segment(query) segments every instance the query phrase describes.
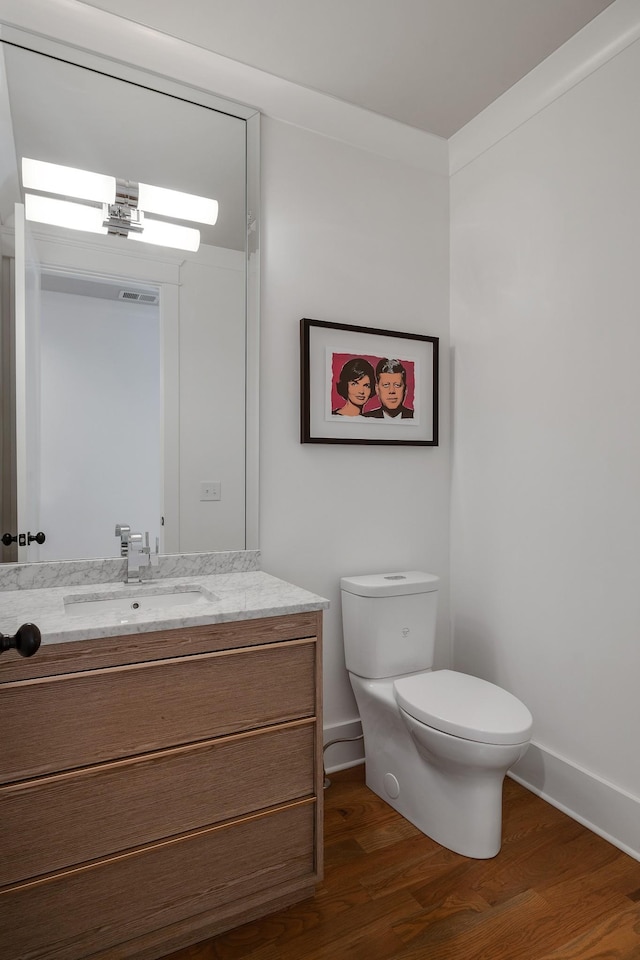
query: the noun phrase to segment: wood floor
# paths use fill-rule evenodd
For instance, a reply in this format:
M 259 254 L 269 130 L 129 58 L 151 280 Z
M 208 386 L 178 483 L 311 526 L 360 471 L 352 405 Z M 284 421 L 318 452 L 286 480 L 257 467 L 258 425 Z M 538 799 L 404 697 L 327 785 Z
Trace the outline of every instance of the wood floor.
M 640 864 L 509 779 L 505 781 L 503 848 L 495 860 L 473 861 L 443 849 L 414 828 L 364 786 L 363 766 L 331 775 L 332 784 L 326 792 L 325 878 L 315 898 L 186 950 L 171 954 L 171 960 L 454 960 L 640 960 Z

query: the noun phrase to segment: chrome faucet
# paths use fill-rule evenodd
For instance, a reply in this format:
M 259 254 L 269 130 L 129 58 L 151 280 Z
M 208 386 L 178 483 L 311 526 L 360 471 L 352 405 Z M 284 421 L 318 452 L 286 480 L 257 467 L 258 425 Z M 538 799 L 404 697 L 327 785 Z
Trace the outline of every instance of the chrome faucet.
M 143 545 L 143 535 L 139 533 L 132 533 L 130 526 L 117 524 L 115 528 L 115 536 L 120 537 L 121 545 L 121 556 L 127 558 L 127 568 L 124 583 L 137 583 L 142 582 L 140 575 L 140 568 L 146 566 L 154 567 L 158 565 L 159 555 L 159 539 L 156 537 L 155 552 L 152 552 L 149 541 L 149 533 L 145 532 Z

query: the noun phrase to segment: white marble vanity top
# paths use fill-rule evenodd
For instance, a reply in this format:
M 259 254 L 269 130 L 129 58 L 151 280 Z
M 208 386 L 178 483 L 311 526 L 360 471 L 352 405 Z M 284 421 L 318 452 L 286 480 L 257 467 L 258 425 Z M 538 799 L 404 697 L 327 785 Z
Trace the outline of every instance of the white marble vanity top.
M 0 632 L 13 635 L 22 623 L 33 622 L 40 628 L 43 644 L 147 632 L 221 622 L 292 614 L 327 608 L 330 604 L 326 599 L 258 570 L 195 576 L 169 577 L 133 584 L 121 582 L 93 583 L 0 591 Z

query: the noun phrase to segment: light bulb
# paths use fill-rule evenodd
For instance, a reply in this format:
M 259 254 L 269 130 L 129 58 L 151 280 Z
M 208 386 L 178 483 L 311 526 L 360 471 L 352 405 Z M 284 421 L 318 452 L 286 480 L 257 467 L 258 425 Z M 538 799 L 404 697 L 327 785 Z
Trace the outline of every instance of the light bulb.
M 146 213 L 154 213 L 159 215 L 176 219 L 193 221 L 212 225 L 216 223 L 218 215 L 218 201 L 211 199 L 155 186 L 139 182 L 139 189 L 138 206 Z
M 115 202 L 116 178 L 79 169 L 33 159 L 22 158 L 22 180 L 25 189 L 33 189 L 48 193 L 55 193 L 62 196 L 109 204 Z
M 150 219 L 144 216 L 143 223 L 143 231 L 139 233 L 129 233 L 129 239 L 152 244 L 186 250 L 193 252 L 198 250 L 200 243 L 200 231 L 196 229 L 162 221 Z
M 103 225 L 104 215 L 102 207 L 94 207 L 83 204 L 34 195 L 25 194 L 25 216 L 27 220 L 89 232 L 107 234 L 107 229 Z

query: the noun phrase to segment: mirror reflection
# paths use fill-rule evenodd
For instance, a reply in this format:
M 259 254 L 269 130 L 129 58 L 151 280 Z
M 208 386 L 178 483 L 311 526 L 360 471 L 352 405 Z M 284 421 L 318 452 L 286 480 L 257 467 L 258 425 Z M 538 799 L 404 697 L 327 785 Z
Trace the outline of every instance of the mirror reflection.
M 246 548 L 246 404 L 247 122 L 243 117 L 213 109 L 189 91 L 169 92 L 4 42 L 0 44 L 0 170 L 2 442 L 0 558 L 4 561 L 74 559 L 120 555 L 116 523 L 144 533 L 166 554 Z M 99 195 L 81 183 L 85 172 L 106 178 L 108 195 Z M 189 208 L 192 197 L 208 201 L 207 213 Z M 159 225 L 169 232 L 159 243 L 149 232 Z M 81 219 L 67 226 L 66 213 L 75 208 Z M 161 188 L 151 200 L 148 187 Z M 96 229 L 83 228 L 88 217 Z

